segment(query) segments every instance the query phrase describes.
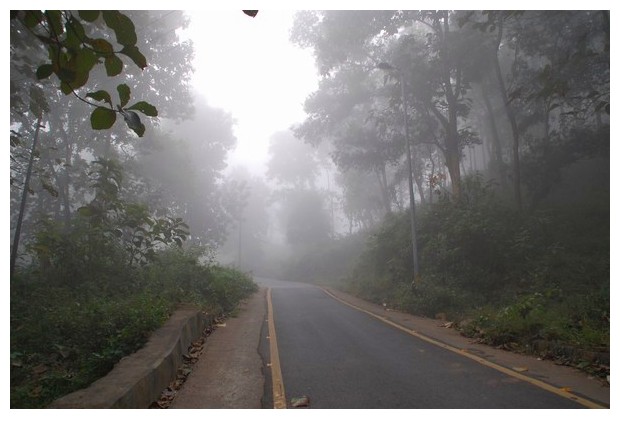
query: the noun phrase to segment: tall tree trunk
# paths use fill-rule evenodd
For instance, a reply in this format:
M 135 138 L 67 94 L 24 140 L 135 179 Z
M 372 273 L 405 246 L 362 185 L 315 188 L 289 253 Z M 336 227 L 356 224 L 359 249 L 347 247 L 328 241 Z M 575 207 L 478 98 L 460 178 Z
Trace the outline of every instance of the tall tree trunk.
M 66 144 L 65 151 L 65 163 L 63 175 L 62 184 L 63 211 L 65 227 L 67 229 L 69 228 L 71 219 L 71 215 L 70 188 L 70 177 L 69 170 L 73 164 L 72 159 L 72 153 L 73 149 L 69 137 L 65 133 L 64 139 Z
M 449 28 L 449 12 L 443 11 L 443 31 L 441 35 L 442 80 L 448 106 L 448 118 L 446 130 L 446 160 L 451 179 L 453 197 L 458 200 L 460 196 L 461 173 L 460 166 L 460 154 L 458 130 L 457 125 L 458 118 L 457 111 L 457 96 L 455 93 L 452 82 L 450 66 L 448 59 L 448 39 L 450 31 Z M 456 79 L 456 85 L 457 91 L 460 84 L 460 72 L 457 68 Z
M 431 164 L 431 172 L 429 178 L 429 198 L 428 196 L 429 205 L 433 205 L 433 185 L 436 179 L 435 178 L 435 170 L 436 166 L 434 161 L 432 148 L 429 147 L 429 157 Z
M 391 213 L 391 208 L 390 199 L 385 168 L 385 165 L 384 165 L 374 170 L 379 186 L 381 194 L 381 200 L 384 207 L 385 213 Z
M 415 174 L 418 172 L 414 171 L 413 177 L 415 182 L 418 189 L 418 192 L 420 196 L 420 200 L 422 205 L 426 205 L 426 201 L 425 196 L 423 190 L 423 181 L 419 174 Z
M 433 27 L 437 35 L 440 39 L 440 57 L 442 61 L 441 70 L 441 78 L 448 108 L 448 115 L 447 119 L 429 99 L 426 103 L 427 107 L 436 117 L 444 129 L 445 133 L 445 144 L 442 149 L 450 179 L 453 197 L 458 200 L 460 196 L 461 173 L 460 168 L 460 155 L 459 140 L 457 124 L 458 117 L 457 112 L 457 98 L 454 92 L 448 59 L 448 53 L 447 38 L 449 33 L 448 12 L 441 12 L 441 17 Z M 458 88 L 460 84 L 460 70 L 457 69 L 456 78 L 456 87 Z
M 40 112 L 37 119 L 33 142 L 29 159 L 25 181 L 20 204 L 20 209 L 14 235 L 13 246 L 11 250 L 10 275 L 12 277 L 15 269 L 22 224 L 25 210 L 31 175 L 39 136 L 39 131 L 41 127 L 42 114 Z
M 493 108 L 484 83 L 480 85 L 481 89 L 481 93 L 485 106 L 487 112 L 488 122 L 490 126 L 493 145 L 491 145 L 492 149 L 492 154 L 496 164 L 496 173 L 500 181 L 501 190 L 507 189 L 507 181 L 505 169 L 503 167 L 504 162 L 503 162 L 501 142 L 498 131 Z
M 513 154 L 513 176 L 515 200 L 518 210 L 521 211 L 522 207 L 520 168 L 519 145 L 519 133 L 515 115 L 509 100 L 500 65 L 498 56 L 499 48 L 503 34 L 503 17 L 500 17 L 498 24 L 498 36 L 496 44 L 496 51 L 493 57 L 493 63 L 501 96 L 504 105 L 505 111 L 510 123 L 512 132 L 513 144 L 512 150 Z

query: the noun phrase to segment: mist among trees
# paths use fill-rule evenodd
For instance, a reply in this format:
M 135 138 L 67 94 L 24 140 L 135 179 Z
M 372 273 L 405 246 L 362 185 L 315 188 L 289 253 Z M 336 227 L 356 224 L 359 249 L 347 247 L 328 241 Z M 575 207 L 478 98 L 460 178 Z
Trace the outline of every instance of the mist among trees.
M 462 323 L 462 332 L 488 343 L 525 351 L 540 346 L 552 356 L 565 346 L 583 349 L 609 349 L 610 237 L 610 11 L 298 11 L 291 26 L 290 42 L 313 53 L 319 78 L 318 87 L 304 100 L 305 120 L 273 132 L 268 142 L 268 157 L 264 175 L 244 165 L 228 165 L 228 156 L 236 145 L 235 114 L 213 105 L 192 90 L 193 43 L 178 36 L 191 20 L 184 11 L 11 12 L 10 136 L 11 320 L 12 381 L 33 383 L 11 396 L 26 402 L 36 388 L 42 404 L 66 388 L 88 384 L 89 377 L 69 383 L 67 373 L 84 364 L 98 377 L 160 321 L 179 303 L 197 298 L 222 311 L 251 291 L 251 275 L 328 284 L 391 307 L 432 317 L 439 314 Z M 100 328 L 102 343 L 85 348 L 71 326 L 60 322 L 76 308 L 112 311 L 119 323 Z M 110 302 L 122 295 L 136 298 L 127 308 L 140 304 L 143 326 L 128 334 L 120 328 L 129 318 Z M 415 280 L 412 262 L 410 179 L 413 189 L 414 220 L 420 271 Z M 59 327 L 42 347 L 35 342 L 37 318 Z M 54 377 L 31 380 L 20 370 L 44 363 Z M 599 375 L 610 369 L 591 363 L 590 370 Z M 236 285 L 232 294 L 218 281 Z

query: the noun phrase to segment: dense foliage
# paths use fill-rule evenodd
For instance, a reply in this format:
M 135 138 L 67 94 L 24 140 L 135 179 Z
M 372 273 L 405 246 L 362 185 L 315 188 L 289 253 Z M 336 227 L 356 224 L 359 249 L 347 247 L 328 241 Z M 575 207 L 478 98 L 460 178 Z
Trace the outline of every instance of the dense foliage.
M 558 190 L 552 194 L 560 200 L 548 200 L 541 209 L 525 215 L 514 212 L 488 182 L 477 176 L 464 179 L 462 198 L 458 202 L 445 198 L 419 212 L 418 227 L 422 274 L 420 280 L 412 287 L 411 246 L 409 239 L 410 220 L 407 212 L 389 215 L 379 228 L 368 236 L 365 249 L 347 278 L 316 279 L 338 284 L 365 299 L 415 314 L 458 322 L 464 334 L 496 346 L 530 352 L 584 366 L 590 366 L 601 375 L 606 374 L 608 361 L 592 354 L 584 356 L 584 351 L 609 353 L 610 340 L 609 193 L 601 188 L 598 180 L 590 181 L 586 205 L 574 204 L 574 196 L 568 197 Z M 600 159 L 572 168 L 572 173 L 580 172 L 580 180 L 587 182 L 606 166 Z M 314 271 L 324 272 L 320 265 Z
M 72 237 L 64 240 L 56 252 L 65 256 L 55 267 L 53 273 L 36 266 L 21 272 L 13 279 L 11 291 L 11 408 L 36 408 L 45 406 L 58 397 L 87 386 L 110 371 L 116 362 L 143 346 L 151 333 L 163 324 L 179 305 L 190 304 L 216 315 L 231 312 L 240 301 L 255 291 L 257 287 L 250 278 L 234 270 L 200 262 L 205 253 L 199 249 L 158 251 L 148 265 L 131 268 L 119 262 L 120 251 L 101 237 L 97 253 L 88 255 L 97 258 L 96 267 L 82 265 L 85 254 L 79 249 L 82 245 Z
M 116 161 L 102 159 L 92 162 L 91 185 L 94 195 L 89 203 L 79 208 L 76 215 L 69 224 L 42 217 L 28 246 L 29 264 L 23 264 L 11 279 L 11 406 L 16 407 L 42 407 L 57 397 L 87 385 L 108 372 L 119 359 L 141 347 L 151 332 L 161 325 L 180 304 L 189 303 L 213 314 L 229 312 L 256 287 L 250 278 L 236 271 L 215 266 L 207 248 L 193 247 L 182 250 L 190 232 L 182 219 L 155 215 L 148 205 L 126 201 L 122 196 L 123 172 Z
M 211 313 L 228 313 L 257 287 L 247 275 L 214 264 L 213 251 L 225 236 L 232 206 L 239 203 L 233 187 L 221 179 L 227 153 L 235 144 L 231 115 L 200 102 L 196 110 L 200 118 L 191 118 L 195 106 L 189 90 L 193 52 L 191 42 L 179 40 L 177 30 L 187 26 L 188 19 L 182 11 L 20 11 L 11 13 L 11 233 L 14 238 L 11 255 L 11 406 L 21 408 L 44 407 L 55 398 L 85 386 L 108 372 L 119 359 L 141 347 L 149 336 L 181 304 L 188 303 Z M 155 118 L 147 133 L 136 111 Z M 116 115 L 123 115 L 128 126 L 117 124 Z M 153 102 L 158 108 L 144 101 L 129 103 L 132 97 Z
M 290 272 L 306 279 L 340 284 L 367 299 L 418 314 L 460 321 L 463 332 L 495 345 L 550 354 L 578 364 L 584 355 L 567 353 L 566 349 L 609 353 L 610 282 L 609 277 L 610 58 L 609 11 L 447 11 L 389 10 L 381 11 L 299 11 L 291 39 L 302 47 L 312 49 L 322 78 L 304 105 L 308 118 L 295 128 L 295 135 L 314 147 L 325 147 L 337 168 L 343 195 L 340 209 L 348 219 L 350 241 L 368 236 L 361 256 L 340 244 L 338 260 L 347 261 L 338 275 L 328 262 L 310 257 L 312 269 L 296 264 Z M 413 284 L 412 253 L 408 183 L 410 176 L 414 183 L 420 276 Z M 411 144 L 412 166 L 408 168 L 406 144 Z

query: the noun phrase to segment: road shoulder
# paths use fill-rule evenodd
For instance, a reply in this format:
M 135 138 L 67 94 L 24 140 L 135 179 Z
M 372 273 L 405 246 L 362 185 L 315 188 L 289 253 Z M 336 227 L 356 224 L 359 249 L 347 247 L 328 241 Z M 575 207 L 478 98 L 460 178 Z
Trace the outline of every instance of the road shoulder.
M 264 388 L 263 361 L 258 351 L 262 325 L 266 317 L 266 290 L 261 288 L 256 293 L 241 303 L 236 317 L 230 317 L 208 337 L 203 351 L 190 374 L 173 401 L 170 408 L 183 409 L 260 409 Z

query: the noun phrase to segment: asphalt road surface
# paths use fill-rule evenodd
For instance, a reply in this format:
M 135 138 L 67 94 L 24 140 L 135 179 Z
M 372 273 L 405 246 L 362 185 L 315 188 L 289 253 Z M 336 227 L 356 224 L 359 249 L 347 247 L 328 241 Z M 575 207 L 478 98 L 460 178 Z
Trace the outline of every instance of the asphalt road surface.
M 481 409 L 580 408 L 580 404 L 411 335 L 335 300 L 318 287 L 306 284 L 265 280 L 260 285 L 270 288 L 282 381 L 287 399 L 305 396 L 310 398 L 310 408 L 355 409 L 476 408 Z

